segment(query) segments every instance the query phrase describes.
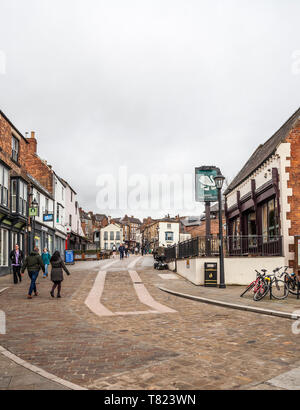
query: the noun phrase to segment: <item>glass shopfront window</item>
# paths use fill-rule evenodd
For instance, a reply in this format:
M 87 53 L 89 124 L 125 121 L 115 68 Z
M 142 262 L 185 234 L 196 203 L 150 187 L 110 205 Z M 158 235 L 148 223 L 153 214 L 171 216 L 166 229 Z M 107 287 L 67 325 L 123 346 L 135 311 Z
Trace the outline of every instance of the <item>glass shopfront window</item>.
M 4 229 L 0 229 L 0 266 L 8 266 L 8 250 L 9 252 L 8 246 L 9 248 L 8 239 L 9 234 L 8 230 Z
M 35 247 L 39 248 L 40 253 L 41 251 L 41 237 L 37 234 L 35 234 L 34 241 L 34 247 Z

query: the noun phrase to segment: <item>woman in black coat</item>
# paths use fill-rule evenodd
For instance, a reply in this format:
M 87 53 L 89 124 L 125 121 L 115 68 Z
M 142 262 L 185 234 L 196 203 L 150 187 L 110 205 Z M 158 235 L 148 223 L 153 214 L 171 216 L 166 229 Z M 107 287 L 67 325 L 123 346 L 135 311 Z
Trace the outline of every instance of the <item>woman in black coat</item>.
M 51 266 L 52 266 L 51 273 L 51 281 L 54 283 L 51 292 L 50 290 L 50 294 L 54 299 L 54 291 L 57 287 L 58 289 L 57 294 L 57 298 L 61 297 L 60 293 L 61 291 L 61 283 L 63 280 L 63 271 L 64 271 L 69 275 L 71 274 L 70 273 L 66 267 L 60 255 L 59 251 L 55 251 L 53 255 L 50 260 Z

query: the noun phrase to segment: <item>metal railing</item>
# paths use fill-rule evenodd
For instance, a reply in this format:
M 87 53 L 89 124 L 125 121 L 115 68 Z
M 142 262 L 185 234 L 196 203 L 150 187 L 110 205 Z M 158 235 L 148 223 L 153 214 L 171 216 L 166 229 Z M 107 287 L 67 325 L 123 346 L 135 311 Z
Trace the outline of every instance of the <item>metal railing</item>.
M 229 257 L 270 256 L 282 256 L 282 236 L 277 236 L 271 237 L 254 235 L 252 236 L 226 236 L 223 238 L 224 254 L 225 257 Z M 210 237 L 201 236 L 180 243 L 164 250 L 169 261 L 176 259 L 176 258 L 181 259 L 193 257 L 206 257 L 219 256 L 219 250 L 220 242 L 218 236 L 208 236 Z

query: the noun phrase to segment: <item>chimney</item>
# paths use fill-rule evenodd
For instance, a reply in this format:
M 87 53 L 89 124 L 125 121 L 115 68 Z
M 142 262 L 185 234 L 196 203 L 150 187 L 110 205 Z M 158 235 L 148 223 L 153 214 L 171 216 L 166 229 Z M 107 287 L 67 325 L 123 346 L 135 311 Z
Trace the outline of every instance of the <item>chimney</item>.
M 111 222 L 111 216 L 108 216 L 108 224 L 112 223 Z
M 27 138 L 27 140 L 29 143 L 29 148 L 32 153 L 36 154 L 37 152 L 37 141 L 35 137 L 35 132 L 33 131 L 31 131 L 31 137 L 29 138 Z

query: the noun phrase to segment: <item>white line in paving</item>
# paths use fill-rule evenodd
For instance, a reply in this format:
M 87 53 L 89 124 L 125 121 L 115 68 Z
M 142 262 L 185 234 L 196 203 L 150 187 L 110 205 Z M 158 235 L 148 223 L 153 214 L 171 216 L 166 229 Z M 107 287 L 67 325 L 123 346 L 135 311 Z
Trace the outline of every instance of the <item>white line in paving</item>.
M 148 291 L 143 283 L 134 283 L 134 287 L 138 297 L 141 302 L 142 303 L 161 313 L 175 313 L 176 311 L 155 301 Z M 136 271 L 133 271 L 129 270 L 129 273 L 133 282 L 135 282 L 135 279 L 140 277 L 139 276 Z M 140 278 L 137 282 L 141 282 Z
M 5 290 L 9 289 L 9 287 L 5 287 L 7 288 L 4 288 L 0 290 L 0 294 L 4 292 Z
M 134 268 L 134 267 L 139 261 L 140 260 L 142 259 L 142 256 L 139 257 L 131 262 L 128 266 L 127 268 L 130 269 Z
M 90 292 L 85 301 L 85 305 L 94 313 L 99 316 L 112 316 L 115 314 L 108 309 L 100 302 L 104 287 L 106 277 L 106 273 L 105 269 L 109 268 L 109 267 L 118 262 L 119 261 L 115 261 L 105 264 L 99 272 L 96 278 L 93 286 Z
M 50 373 L 49 373 L 38 367 L 30 364 L 9 351 L 4 348 L 5 347 L 0 346 L 0 353 L 4 356 L 15 362 L 16 364 L 20 365 L 25 368 L 26 368 L 35 373 L 53 382 L 60 384 L 73 390 L 88 390 L 88 389 L 70 382 L 62 379 Z
M 139 299 L 142 303 L 151 308 L 151 310 L 128 312 L 113 312 L 108 309 L 101 303 L 101 298 L 103 293 L 107 272 L 104 270 L 111 266 L 119 261 L 115 261 L 103 266 L 101 271 L 98 274 L 91 290 L 85 301 L 85 305 L 94 313 L 99 317 L 108 316 L 114 316 L 137 315 L 148 314 L 171 313 L 176 313 L 176 311 L 157 302 L 153 299 L 142 282 L 140 277 L 137 272 L 129 269 L 135 266 L 136 264 L 142 257 L 140 257 L 132 261 L 128 266 L 128 271 L 133 282 L 134 288 Z

